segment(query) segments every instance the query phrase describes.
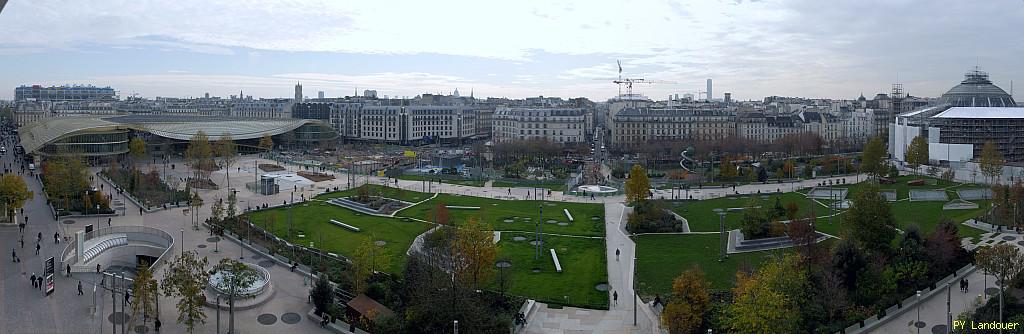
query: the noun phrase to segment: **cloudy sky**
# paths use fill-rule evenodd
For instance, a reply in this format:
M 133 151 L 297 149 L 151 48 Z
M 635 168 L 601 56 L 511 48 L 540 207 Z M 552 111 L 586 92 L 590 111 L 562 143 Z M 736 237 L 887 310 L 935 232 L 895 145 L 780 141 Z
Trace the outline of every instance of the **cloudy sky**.
M 670 82 L 637 87 L 641 93 L 657 98 L 703 90 L 706 78 L 714 78 L 716 99 L 725 91 L 740 99 L 759 99 L 770 95 L 845 98 L 882 92 L 898 79 L 913 96 L 937 96 L 962 79 L 962 73 L 976 65 L 991 73 L 993 81 L 1008 90 L 1012 79 L 1024 86 L 1024 0 L 854 0 L 850 1 L 692 0 L 685 1 L 607 0 L 558 1 L 420 0 L 254 0 L 240 1 L 184 0 L 169 1 L 11 0 L 0 14 L 0 99 L 12 99 L 14 87 L 23 84 L 91 84 L 114 87 L 123 96 L 184 96 L 245 94 L 260 97 L 289 97 L 295 82 L 302 82 L 308 97 L 321 90 L 333 98 L 372 88 L 390 96 L 474 91 L 476 96 L 583 96 L 602 101 L 615 94 L 616 59 L 623 62 L 623 75 Z

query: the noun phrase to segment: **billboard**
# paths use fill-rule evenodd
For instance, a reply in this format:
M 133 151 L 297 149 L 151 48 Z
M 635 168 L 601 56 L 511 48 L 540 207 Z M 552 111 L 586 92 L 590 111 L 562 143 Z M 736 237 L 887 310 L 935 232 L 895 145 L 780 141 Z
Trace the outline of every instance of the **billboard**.
M 52 293 L 55 290 L 54 285 L 54 257 L 49 257 L 45 262 L 44 274 L 45 292 L 48 295 Z

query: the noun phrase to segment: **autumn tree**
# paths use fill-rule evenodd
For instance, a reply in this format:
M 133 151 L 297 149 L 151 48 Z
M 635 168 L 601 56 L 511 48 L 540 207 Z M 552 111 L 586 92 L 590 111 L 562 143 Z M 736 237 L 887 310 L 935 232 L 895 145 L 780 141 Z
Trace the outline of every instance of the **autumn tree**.
M 720 162 L 720 169 L 719 173 L 720 177 L 724 180 L 730 180 L 738 176 L 738 171 L 734 163 L 732 158 L 728 156 L 724 156 Z
M 214 224 L 219 224 L 224 217 L 224 205 L 222 200 L 216 199 L 211 207 L 211 217 Z
M 177 322 L 185 325 L 188 332 L 192 333 L 196 325 L 205 324 L 205 296 L 203 292 L 207 285 L 210 273 L 205 270 L 208 261 L 206 257 L 199 258 L 198 253 L 194 251 L 185 252 L 169 263 L 164 272 L 164 276 L 161 282 L 163 295 L 167 297 L 178 298 L 177 307 L 179 314 Z
M 215 150 L 216 155 L 221 161 L 222 166 L 225 168 L 226 182 L 228 188 L 230 188 L 230 167 L 239 159 L 237 150 L 237 146 L 230 134 L 225 133 L 216 141 Z
M 264 151 L 268 151 L 272 150 L 274 145 L 274 141 L 272 140 L 271 136 L 267 135 L 264 135 L 260 140 L 258 144 L 259 148 L 263 150 Z
M 235 300 L 241 298 L 248 298 L 242 292 L 259 279 L 260 275 L 255 269 L 237 260 L 230 258 L 225 258 L 220 261 L 209 273 L 221 273 L 221 280 L 217 281 L 216 286 L 218 290 L 223 291 L 228 295 L 229 317 L 229 324 L 228 333 L 234 333 L 234 308 Z
M 927 164 L 929 159 L 928 144 L 924 136 L 917 136 L 912 140 L 905 153 L 905 160 L 910 166 L 916 174 L 918 166 Z
M 850 208 L 843 216 L 843 222 L 852 236 L 864 249 L 881 251 L 885 252 L 891 248 L 891 243 L 896 234 L 895 220 L 890 207 L 886 200 L 880 195 L 878 185 L 868 184 L 854 194 Z
M 463 226 L 456 231 L 456 237 L 454 241 L 455 253 L 460 260 L 456 262 L 457 267 L 456 276 L 468 286 L 477 288 L 481 281 L 486 281 L 493 273 L 495 260 L 498 251 L 493 239 L 493 231 L 490 226 L 475 217 L 470 217 Z
M 994 183 L 996 177 L 1002 174 L 1002 170 L 1005 163 L 1003 155 L 998 149 L 993 141 L 987 140 L 983 146 L 980 155 L 979 164 L 983 174 L 988 178 L 990 183 Z
M 133 299 L 132 308 L 133 314 L 137 314 L 141 312 L 143 315 L 144 323 L 150 314 L 154 314 L 154 307 L 158 293 L 158 286 L 148 263 L 143 263 L 139 268 L 134 279 L 132 291 L 133 291 Z
M 383 247 L 376 245 L 373 235 L 363 239 L 355 250 L 352 260 L 353 289 L 360 294 L 365 291 L 367 287 L 367 281 L 378 268 L 386 268 L 390 262 L 390 257 Z
M 208 137 L 201 129 L 196 134 L 192 136 L 185 154 L 186 159 L 193 170 L 193 174 L 196 178 L 205 179 L 209 179 L 209 174 L 215 167 L 213 161 L 214 153 Z
M 887 169 L 884 162 L 885 150 L 885 143 L 881 137 L 873 137 L 867 144 L 862 152 L 860 169 L 862 173 L 877 177 L 883 176 Z
M 985 273 L 992 275 L 996 278 L 999 285 L 999 294 L 1000 302 L 999 321 L 1003 322 L 1003 294 L 1006 284 L 1014 278 L 1020 272 L 1024 269 L 1024 257 L 1017 247 L 1011 244 L 1000 244 L 992 246 L 984 247 L 976 254 L 976 262 L 978 267 L 982 269 Z
M 450 214 L 448 209 L 446 203 L 442 202 L 437 202 L 434 206 L 431 211 L 431 217 L 430 217 L 435 224 L 446 225 L 450 222 Z
M 800 255 L 790 254 L 779 260 L 769 261 L 754 274 L 750 276 L 741 271 L 737 273 L 737 281 L 734 293 L 733 303 L 726 308 L 725 324 L 730 333 L 748 334 L 777 333 L 796 333 L 800 327 L 801 319 L 800 305 L 806 300 L 806 292 L 809 283 L 804 270 L 800 270 Z
M 32 197 L 33 193 L 28 190 L 27 186 L 22 177 L 14 174 L 4 174 L 0 179 L 0 201 L 3 205 L 4 214 L 8 222 L 14 223 L 13 219 L 17 209 L 23 207 L 26 201 Z
M 709 284 L 700 268 L 695 266 L 684 272 L 674 279 L 672 287 L 673 294 L 671 300 L 666 304 L 661 316 L 661 321 L 671 334 L 697 334 L 701 328 L 704 316 L 710 305 Z
M 630 169 L 629 178 L 625 183 L 627 200 L 631 205 L 635 205 L 641 201 L 647 199 L 650 191 L 650 183 L 645 169 L 637 163 Z
M 787 159 L 783 165 L 782 170 L 788 178 L 794 178 L 795 176 L 795 166 L 794 162 L 790 159 Z

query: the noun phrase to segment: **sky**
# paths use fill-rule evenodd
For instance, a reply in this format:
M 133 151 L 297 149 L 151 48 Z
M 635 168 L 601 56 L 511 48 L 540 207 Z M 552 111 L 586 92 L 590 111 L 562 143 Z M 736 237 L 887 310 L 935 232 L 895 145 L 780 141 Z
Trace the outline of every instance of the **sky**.
M 370 88 L 390 97 L 455 91 L 480 97 L 580 96 L 601 102 L 617 94 L 618 61 L 622 62 L 622 77 L 656 80 L 661 83 L 636 85 L 633 91 L 661 100 L 672 94 L 701 94 L 709 77 L 714 80 L 714 99 L 730 91 L 736 100 L 758 100 L 771 95 L 854 99 L 862 93 L 870 97 L 899 81 L 912 96 L 937 96 L 962 80 L 963 73 L 977 66 L 991 74 L 991 80 L 1009 92 L 1011 79 L 1024 86 L 1024 0 L 853 0 L 849 1 L 693 0 L 686 1 L 598 0 L 568 1 L 538 0 L 378 0 L 370 1 L 280 0 L 260 1 L 179 0 L 175 1 L 12 0 L 0 14 L 0 99 L 11 99 L 16 85 L 89 84 L 114 87 L 121 96 L 227 96 L 241 92 L 256 97 L 292 97 L 294 84 L 301 81 L 305 95 L 315 97 L 320 90 L 330 97 L 347 96 Z

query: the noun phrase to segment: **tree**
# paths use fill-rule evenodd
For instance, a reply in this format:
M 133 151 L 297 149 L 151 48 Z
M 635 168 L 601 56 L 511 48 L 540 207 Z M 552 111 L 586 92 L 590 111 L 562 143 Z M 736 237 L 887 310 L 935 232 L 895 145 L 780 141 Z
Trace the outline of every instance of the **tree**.
M 485 281 L 493 274 L 496 256 L 498 252 L 497 247 L 493 240 L 493 230 L 485 223 L 481 223 L 477 217 L 470 217 L 464 225 L 457 230 L 454 246 L 456 248 L 455 253 L 458 258 L 456 275 L 465 284 L 473 288 L 477 288 L 481 281 Z
M 12 174 L 4 174 L 0 179 L 0 202 L 4 207 L 4 213 L 7 220 L 13 223 L 13 218 L 17 209 L 24 206 L 25 201 L 33 197 L 33 193 L 27 189 L 27 186 L 22 177 Z
M 248 287 L 253 283 L 260 278 L 259 273 L 250 266 L 231 258 L 224 258 L 210 271 L 211 275 L 216 273 L 220 273 L 222 279 L 216 282 L 216 289 L 228 293 L 229 317 L 229 324 L 228 333 L 234 333 L 234 299 L 252 297 L 242 294 L 243 290 Z
M 191 216 L 192 220 L 193 228 L 197 230 L 199 229 L 199 214 L 198 210 L 203 206 L 203 199 L 199 196 L 198 192 L 193 192 L 189 200 L 189 205 L 191 208 L 192 214 Z
M 205 269 L 208 262 L 205 257 L 200 259 L 195 251 L 185 252 L 169 264 L 165 270 L 164 277 L 161 282 L 164 297 L 178 297 L 177 307 L 179 314 L 177 322 L 185 325 L 188 331 L 192 333 L 195 326 L 199 324 L 205 324 L 205 296 L 202 292 L 206 287 L 210 275 Z
M 724 180 L 730 180 L 738 176 L 738 172 L 736 167 L 731 157 L 725 155 L 720 162 L 720 169 L 719 173 L 721 178 Z
M 782 168 L 782 170 L 788 178 L 794 178 L 795 176 L 795 166 L 794 162 L 790 159 L 787 159 L 784 164 Z
M 310 296 L 313 303 L 318 314 L 326 313 L 334 303 L 334 292 L 327 274 L 321 273 L 317 279 L 313 288 L 310 292 Z
M 437 202 L 431 211 L 431 217 L 434 223 L 441 225 L 447 225 L 450 221 L 450 214 L 448 209 L 446 203 L 442 202 Z
M 665 307 L 661 317 L 662 324 L 668 329 L 670 334 L 698 334 L 702 324 L 704 315 L 708 311 L 710 303 L 709 284 L 700 268 L 695 266 L 684 272 L 674 279 L 672 287 L 673 297 Z
M 843 216 L 843 223 L 856 241 L 865 249 L 885 252 L 891 248 L 891 243 L 896 234 L 895 221 L 889 205 L 885 199 L 880 195 L 878 185 L 868 184 L 855 194 L 850 208 Z
M 885 154 L 885 143 L 881 137 L 874 137 L 866 145 L 862 154 L 861 161 L 861 172 L 878 177 L 882 176 L 886 172 L 883 159 Z
M 214 167 L 212 159 L 213 157 L 213 150 L 207 135 L 200 129 L 190 140 L 189 145 L 185 153 L 186 159 L 193 170 L 193 174 L 196 178 L 209 179 L 209 174 Z
M 632 206 L 643 200 L 647 199 L 650 191 L 650 183 L 645 169 L 637 163 L 630 169 L 629 178 L 625 183 L 627 200 Z
M 228 188 L 230 188 L 230 168 L 238 159 L 237 146 L 230 134 L 223 133 L 216 143 L 216 154 L 221 160 L 222 164 L 225 169 L 225 179 Z
M 795 220 L 799 210 L 799 206 L 797 203 L 793 202 L 788 202 L 785 206 L 785 212 L 784 214 L 787 219 L 788 220 L 790 221 Z
M 232 191 L 228 194 L 227 200 L 227 204 L 225 214 L 226 212 L 226 218 L 234 218 L 237 213 L 237 197 L 236 192 Z
M 912 140 L 905 153 L 905 160 L 917 174 L 917 167 L 920 165 L 926 165 L 929 159 L 928 144 L 924 136 L 917 136 Z
M 146 152 L 146 145 L 145 141 L 138 137 L 133 137 L 129 144 L 129 153 L 132 159 L 132 170 L 136 170 L 136 164 L 139 160 L 145 156 Z
M 761 333 L 797 333 L 801 321 L 800 304 L 805 301 L 808 281 L 804 270 L 799 270 L 800 255 L 790 254 L 779 260 L 769 261 L 752 276 L 748 276 L 741 271 L 737 273 L 737 283 L 733 291 L 734 295 L 733 302 L 728 308 L 726 315 L 726 326 L 730 333 L 750 334 Z
M 985 273 L 995 276 L 999 285 L 1000 303 L 999 321 L 1003 322 L 1003 292 L 1007 283 L 1015 277 L 1024 267 L 1024 257 L 1017 247 L 1010 244 L 1000 244 L 993 246 L 985 247 L 978 251 L 976 255 L 976 262 L 978 267 L 982 269 Z
M 153 314 L 158 292 L 158 287 L 148 263 L 143 263 L 139 268 L 133 283 L 133 294 L 132 296 L 134 300 L 132 304 L 133 314 L 143 313 L 144 323 L 149 315 Z
M 1005 161 L 1001 152 L 999 152 L 994 142 L 988 139 L 983 146 L 980 155 L 979 164 L 983 174 L 988 178 L 990 183 L 995 181 L 996 177 L 1002 174 L 1002 171 Z
M 357 293 L 365 292 L 367 280 L 376 272 L 378 267 L 382 268 L 389 266 L 390 258 L 385 249 L 375 244 L 373 236 L 369 236 L 361 241 L 354 253 L 352 260 L 353 288 Z
M 224 205 L 222 200 L 218 199 L 214 203 L 211 208 L 211 217 L 215 224 L 219 224 L 224 217 Z
M 258 144 L 259 148 L 265 151 L 269 151 L 273 149 L 274 143 L 270 135 L 264 135 L 260 140 Z

